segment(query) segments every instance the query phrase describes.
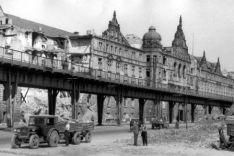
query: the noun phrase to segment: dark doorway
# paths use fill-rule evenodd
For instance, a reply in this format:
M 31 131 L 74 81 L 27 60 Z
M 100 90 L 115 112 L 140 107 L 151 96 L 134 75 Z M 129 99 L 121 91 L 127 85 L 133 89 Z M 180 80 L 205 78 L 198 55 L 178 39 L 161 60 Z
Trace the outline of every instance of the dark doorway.
M 184 120 L 183 116 L 184 114 L 183 110 L 179 110 L 179 120 L 182 121 Z

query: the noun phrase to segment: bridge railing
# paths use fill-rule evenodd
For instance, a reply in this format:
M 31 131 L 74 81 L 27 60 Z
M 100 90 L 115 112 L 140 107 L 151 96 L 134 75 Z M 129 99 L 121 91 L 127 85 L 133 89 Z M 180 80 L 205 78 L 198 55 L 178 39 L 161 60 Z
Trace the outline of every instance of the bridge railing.
M 168 92 L 179 94 L 191 95 L 196 96 L 210 98 L 226 100 L 233 100 L 233 98 L 229 96 L 226 96 L 214 93 L 199 91 L 194 90 L 183 87 L 175 86 L 168 84 L 164 84 L 160 82 L 153 82 L 152 80 L 136 78 L 127 76 L 128 75 L 121 75 L 118 73 L 114 73 L 97 69 L 93 69 L 68 61 L 49 58 L 48 58 L 34 54 L 34 55 L 30 53 L 19 51 L 11 49 L 7 49 L 3 47 L 0 47 L 0 59 L 2 59 L 11 63 L 19 62 L 21 63 L 22 62 L 28 64 L 28 66 L 35 66 L 40 67 L 44 69 L 55 70 L 61 71 L 70 72 L 74 75 L 78 75 L 82 74 L 89 77 L 97 79 L 101 79 L 106 81 L 115 82 L 119 83 L 124 84 L 139 86 L 145 87 L 153 89 L 157 89 Z

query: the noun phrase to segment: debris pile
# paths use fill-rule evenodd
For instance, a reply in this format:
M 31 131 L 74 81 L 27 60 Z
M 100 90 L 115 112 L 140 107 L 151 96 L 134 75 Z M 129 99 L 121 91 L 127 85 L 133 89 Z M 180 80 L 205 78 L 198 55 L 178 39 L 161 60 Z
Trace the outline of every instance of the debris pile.
M 220 127 L 218 131 L 219 135 L 219 142 L 218 144 L 212 143 L 211 146 L 216 149 L 218 149 L 229 150 L 234 151 L 234 116 L 228 116 L 226 117 L 227 131 L 227 135 L 229 136 L 229 139 L 227 139 L 228 137 L 225 137 L 225 135 L 223 131 L 223 127 Z
M 197 123 L 193 126 L 188 128 L 188 129 L 183 128 L 177 129 L 167 129 L 148 131 L 148 140 L 149 144 L 161 144 L 180 143 L 187 145 L 185 146 L 197 147 L 201 147 L 210 148 L 211 143 L 219 141 L 218 140 L 218 128 L 223 125 L 223 121 L 216 121 L 211 119 L 207 120 L 203 119 L 205 120 L 202 122 Z M 133 138 L 130 139 L 120 140 L 117 141 L 123 143 L 132 144 L 133 142 Z

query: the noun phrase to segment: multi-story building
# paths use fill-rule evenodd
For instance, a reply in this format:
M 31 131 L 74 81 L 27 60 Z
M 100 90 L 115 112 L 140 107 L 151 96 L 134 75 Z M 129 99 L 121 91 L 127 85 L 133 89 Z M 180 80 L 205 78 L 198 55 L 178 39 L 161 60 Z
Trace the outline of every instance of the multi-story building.
M 114 12 L 113 19 L 109 22 L 108 29 L 103 32 L 102 36 L 91 35 L 77 36 L 70 36 L 69 38 L 71 42 L 70 48 L 71 58 L 74 64 L 74 70 L 79 71 L 81 69 L 75 69 L 76 65 L 81 65 L 88 68 L 100 70 L 100 78 L 102 75 L 102 71 L 108 72 L 111 79 L 111 73 L 117 75 L 118 78 L 123 77 L 122 81 L 129 81 L 128 77 L 139 79 L 145 79 L 146 69 L 145 55 L 142 50 L 130 46 L 130 45 L 123 35 L 120 30 L 120 26 L 116 18 L 116 14 Z M 135 83 L 133 78 L 131 83 Z M 141 82 L 144 83 L 144 81 Z

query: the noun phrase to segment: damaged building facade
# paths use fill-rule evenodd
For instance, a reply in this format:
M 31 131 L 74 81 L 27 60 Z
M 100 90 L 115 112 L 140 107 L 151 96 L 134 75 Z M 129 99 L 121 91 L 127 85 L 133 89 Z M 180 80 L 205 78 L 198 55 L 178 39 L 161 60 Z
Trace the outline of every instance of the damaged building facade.
M 230 77 L 226 77 L 222 75 L 219 59 L 214 63 L 208 62 L 204 53 L 202 57 L 191 56 L 188 50 L 184 33 L 182 27 L 182 18 L 180 17 L 176 32 L 171 47 L 164 47 L 161 43 L 162 38 L 154 26 L 150 26 L 148 31 L 142 37 L 141 45 L 137 48 L 133 46 L 131 41 L 122 34 L 115 11 L 112 18 L 109 22 L 108 27 L 100 36 L 90 33 L 86 35 L 80 35 L 76 33 L 72 33 L 62 30 L 27 20 L 11 15 L 5 13 L 0 8 L 0 48 L 0 55 L 4 55 L 4 57 L 12 57 L 16 58 L 26 52 L 31 55 L 25 55 L 22 61 L 43 65 L 49 68 L 68 69 L 74 72 L 85 72 L 88 74 L 93 74 L 92 69 L 96 69 L 95 75 L 101 78 L 106 77 L 112 80 L 114 79 L 119 80 L 124 83 L 129 83 L 133 85 L 153 85 L 158 86 L 169 85 L 172 87 L 183 90 L 192 90 L 195 92 L 201 92 L 205 94 L 216 94 L 222 96 L 234 96 L 234 91 L 233 87 L 234 81 Z M 152 101 L 148 100 L 145 105 L 144 114 L 145 119 L 149 120 L 153 117 L 165 117 L 168 121 L 173 122 L 178 118 L 184 122 L 186 118 L 191 121 L 197 120 L 198 117 L 212 112 L 212 107 L 204 107 L 191 104 L 178 103 L 165 101 Z M 123 99 L 122 105 L 118 106 L 114 97 L 109 97 L 105 99 L 104 110 L 104 119 L 113 118 L 115 119 L 119 111 L 122 115 L 123 121 L 132 118 L 138 118 L 138 100 L 129 98 Z M 15 114 L 19 111 L 20 99 L 21 95 L 19 90 L 14 110 Z M 87 100 L 93 105 L 97 105 L 96 95 L 91 95 Z M 0 86 L 1 100 L 5 102 L 4 95 L 4 84 Z M 5 106 L 2 101 L 1 110 L 2 114 L 7 111 Z M 225 108 L 217 108 L 223 113 L 225 113 Z M 12 49 L 16 50 L 13 53 Z
M 71 33 L 58 29 L 41 24 L 24 19 L 13 15 L 7 14 L 3 12 L 2 8 L 0 8 L 0 55 L 8 58 L 23 59 L 20 61 L 26 62 L 30 62 L 36 65 L 44 65 L 49 68 L 55 67 L 58 68 L 63 68 L 65 61 L 56 61 L 59 60 L 65 60 L 67 53 L 68 53 L 67 48 L 68 40 L 67 36 L 72 35 Z M 0 118 L 0 122 L 5 122 L 6 118 L 6 111 L 7 107 L 5 103 L 6 100 L 5 95 L 4 84 L 0 84 L 0 99 L 1 103 Z M 19 88 L 16 97 L 11 97 L 13 102 L 15 99 L 16 101 L 13 108 L 14 120 L 17 121 L 19 120 L 20 110 L 20 105 L 22 101 L 22 96 Z M 23 53 L 20 52 L 27 52 L 27 56 Z

